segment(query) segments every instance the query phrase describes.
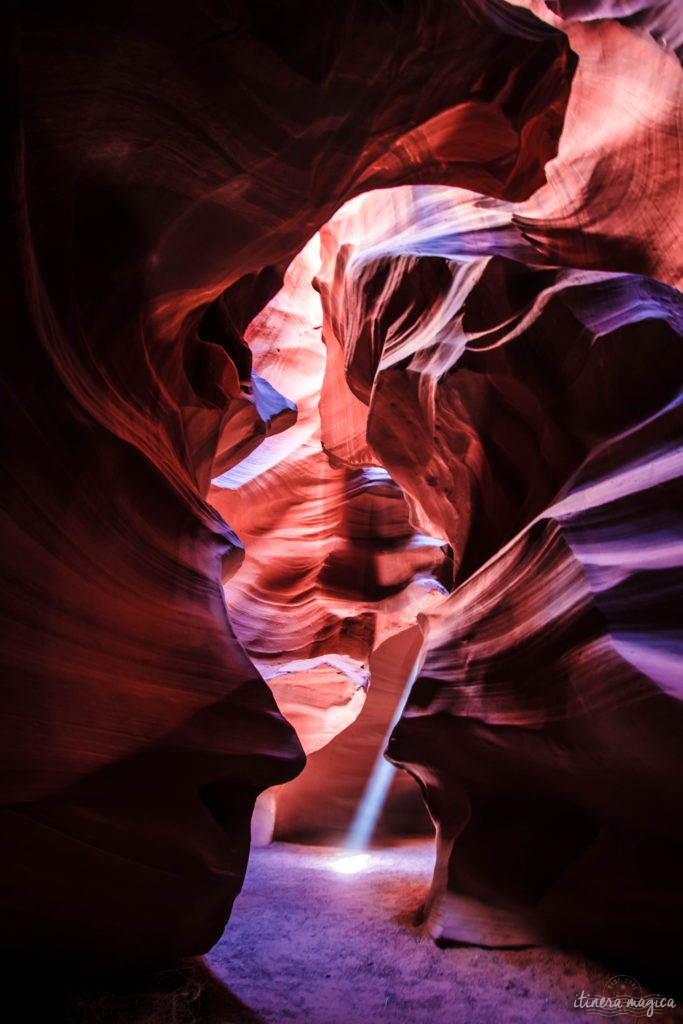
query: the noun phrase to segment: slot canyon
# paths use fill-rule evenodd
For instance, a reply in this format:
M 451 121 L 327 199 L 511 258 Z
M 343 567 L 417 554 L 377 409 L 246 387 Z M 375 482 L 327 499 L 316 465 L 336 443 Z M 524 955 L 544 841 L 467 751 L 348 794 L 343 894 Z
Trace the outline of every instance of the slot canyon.
M 5 11 L 8 164 L 2 328 L 2 765 L 0 923 L 6 998 L 19 998 L 24 1019 L 57 1024 L 545 1024 L 683 1018 L 683 2 L 667 0 L 16 0 Z

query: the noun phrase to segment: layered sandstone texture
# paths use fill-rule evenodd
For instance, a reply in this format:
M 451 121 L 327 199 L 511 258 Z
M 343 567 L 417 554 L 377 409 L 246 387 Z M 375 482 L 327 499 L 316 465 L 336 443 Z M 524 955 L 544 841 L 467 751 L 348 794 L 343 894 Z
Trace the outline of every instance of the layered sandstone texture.
M 285 828 L 306 828 L 335 780 L 335 822 L 351 812 L 407 681 L 420 669 L 388 754 L 417 780 L 437 829 L 439 856 L 429 904 L 432 931 L 443 937 L 493 943 L 540 935 L 630 956 L 673 956 L 680 949 L 681 755 L 681 391 L 683 363 L 680 130 L 683 113 L 678 4 L 612 1 L 511 5 L 498 0 L 312 5 L 301 0 L 213 0 L 194 6 L 152 1 L 67 3 L 25 6 L 9 35 L 10 181 L 3 304 L 2 819 L 0 942 L 7 949 L 52 950 L 85 964 L 122 964 L 204 952 L 218 939 L 243 880 L 255 797 L 290 780 L 313 754 L 297 790 L 275 790 Z

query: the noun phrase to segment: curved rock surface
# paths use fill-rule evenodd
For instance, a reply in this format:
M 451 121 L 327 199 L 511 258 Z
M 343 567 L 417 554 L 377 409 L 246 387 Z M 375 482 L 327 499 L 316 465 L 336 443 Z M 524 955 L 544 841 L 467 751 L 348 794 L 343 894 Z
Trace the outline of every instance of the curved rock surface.
M 680 404 L 668 407 L 591 458 L 559 499 L 458 589 L 430 621 L 429 652 L 405 714 L 388 751 L 420 778 L 439 828 L 439 862 L 432 895 L 431 923 L 434 934 L 491 945 L 533 937 L 582 944 L 604 955 L 674 965 L 681 952 L 679 867 L 683 840 L 679 818 L 671 812 L 683 795 L 680 635 L 681 565 L 681 465 L 669 447 L 672 430 L 680 430 Z M 514 926 L 498 919 L 501 907 L 511 915 Z
M 209 3 L 194 9 L 154 2 L 25 8 L 14 39 L 12 153 L 3 361 L 3 652 L 1 944 L 106 965 L 200 953 L 218 938 L 242 881 L 254 799 L 295 775 L 311 751 L 311 766 L 280 800 L 280 828 L 293 834 L 311 828 L 310 807 L 334 789 L 319 828 L 347 823 L 407 676 L 401 631 L 419 615 L 424 661 L 388 754 L 417 778 L 438 831 L 438 860 L 429 906 L 432 931 L 442 937 L 491 944 L 552 937 L 621 958 L 675 963 L 680 956 L 681 758 L 681 402 L 683 359 L 680 133 L 683 103 L 675 4 L 527 2 L 535 13 L 494 0 L 397 6 L 365 0 L 342 11 L 292 2 Z M 373 667 L 377 688 L 358 718 Z
M 325 408 L 319 403 L 326 362 L 320 296 L 312 284 L 320 262 L 320 243 L 317 234 L 290 265 L 281 290 L 250 324 L 245 336 L 257 368 L 271 383 L 297 403 L 297 425 L 267 439 L 249 458 L 215 479 L 210 501 L 229 521 L 245 545 L 245 561 L 238 574 L 226 584 L 226 598 L 234 627 L 246 650 L 265 675 L 281 709 L 295 727 L 307 754 L 317 749 L 354 720 L 363 705 L 368 682 L 370 653 L 377 645 L 445 591 L 434 575 L 447 572 L 441 543 L 414 531 L 402 492 L 379 464 L 333 465 L 322 446 L 322 433 L 328 423 L 339 423 L 340 404 Z
M 417 523 L 452 546 L 456 586 L 450 598 L 421 618 L 428 636 L 423 667 L 388 753 L 419 780 L 438 831 L 438 861 L 430 904 L 430 928 L 439 937 L 494 945 L 549 940 L 586 944 L 599 953 L 674 965 L 681 951 L 678 869 L 682 836 L 674 814 L 682 795 L 681 720 L 681 397 L 683 382 L 683 300 L 676 289 L 637 275 L 553 267 L 519 232 L 518 207 L 451 190 L 418 188 L 362 197 L 345 208 L 323 231 L 325 259 L 320 277 L 329 344 L 341 353 L 328 363 L 328 375 L 344 369 L 348 388 L 364 411 L 359 437 L 405 489 Z
M 10 266 L 4 287 L 3 422 L 4 539 L 2 576 L 3 670 L 3 833 L 0 941 L 4 947 L 50 950 L 80 961 L 111 964 L 204 951 L 219 935 L 244 872 L 250 811 L 257 791 L 290 777 L 302 764 L 301 747 L 229 623 L 222 586 L 242 561 L 242 543 L 210 503 L 210 480 L 233 470 L 269 435 L 293 426 L 295 405 L 254 372 L 244 329 L 277 291 L 290 260 L 345 200 L 368 189 L 410 182 L 448 183 L 510 200 L 525 200 L 544 181 L 544 165 L 555 153 L 576 60 L 563 37 L 526 18 L 523 31 L 505 31 L 474 5 L 429 3 L 399 9 L 367 0 L 344 11 L 321 7 L 312 20 L 308 3 L 211 3 L 193 7 L 146 3 L 22 7 L 6 68 L 10 88 L 12 174 L 7 235 Z M 339 460 L 332 488 L 347 504 L 333 533 L 344 541 L 325 569 L 321 591 L 337 592 L 358 522 L 366 525 L 378 490 L 392 537 L 413 551 L 399 492 L 383 478 L 374 491 Z M 366 542 L 374 534 L 362 525 L 368 570 L 354 597 L 401 593 L 425 552 L 398 572 Z M 263 655 L 274 654 L 246 620 L 235 591 L 236 632 Z M 290 661 L 314 654 L 307 636 L 277 644 Z M 315 614 L 334 636 L 340 611 L 316 605 Z M 309 482 L 331 468 L 312 452 Z M 366 657 L 370 631 L 348 656 Z M 230 501 L 220 510 L 232 524 Z

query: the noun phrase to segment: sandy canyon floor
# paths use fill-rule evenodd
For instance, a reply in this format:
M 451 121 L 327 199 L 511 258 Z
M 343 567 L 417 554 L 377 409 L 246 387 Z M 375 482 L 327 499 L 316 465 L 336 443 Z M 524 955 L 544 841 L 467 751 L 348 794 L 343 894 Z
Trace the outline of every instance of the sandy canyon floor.
M 419 843 L 406 847 L 371 852 L 362 872 L 342 875 L 332 868 L 340 853 L 329 848 L 277 844 L 252 851 L 247 877 L 223 937 L 207 958 L 213 970 L 253 1013 L 243 1018 L 272 1024 L 495 1024 L 595 1024 L 607 1020 L 636 1021 L 634 1016 L 605 1017 L 573 1006 L 580 992 L 600 994 L 616 972 L 576 954 L 545 948 L 495 950 L 470 947 L 439 948 L 415 925 L 416 913 L 427 892 L 433 861 L 432 843 Z M 654 1014 L 660 1024 L 683 1020 L 678 1010 Z

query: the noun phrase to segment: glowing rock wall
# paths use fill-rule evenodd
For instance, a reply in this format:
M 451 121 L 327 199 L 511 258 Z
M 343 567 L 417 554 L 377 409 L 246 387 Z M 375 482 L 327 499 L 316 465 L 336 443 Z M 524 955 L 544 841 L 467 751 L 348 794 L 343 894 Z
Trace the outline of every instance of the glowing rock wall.
M 424 661 L 404 715 L 389 744 L 389 757 L 418 778 L 437 826 L 439 856 L 429 909 L 431 932 L 443 938 L 492 944 L 558 940 L 587 945 L 598 953 L 673 963 L 679 952 L 681 824 L 672 810 L 683 796 L 681 620 L 683 531 L 680 459 L 683 309 L 680 291 L 646 277 L 604 270 L 558 269 L 520 231 L 519 207 L 452 189 L 418 187 L 362 197 L 345 207 L 323 231 L 322 294 L 330 338 L 343 352 L 346 382 L 366 410 L 360 437 L 402 486 L 421 529 L 449 541 L 456 583 L 451 596 L 419 617 L 426 639 Z
M 0 940 L 5 948 L 58 949 L 64 957 L 107 964 L 203 952 L 218 938 L 243 879 L 253 799 L 300 770 L 303 750 L 263 679 L 267 679 L 311 751 L 358 714 L 374 649 L 419 615 L 427 640 L 424 668 L 389 752 L 420 778 L 441 836 L 433 915 L 448 918 L 446 893 L 486 895 L 526 908 L 555 890 L 555 874 L 583 856 L 580 878 L 597 889 L 617 847 L 635 863 L 655 835 L 662 887 L 680 841 L 670 803 L 681 795 L 678 729 L 678 397 L 680 385 L 680 164 L 672 150 L 681 119 L 681 68 L 661 36 L 676 40 L 676 7 L 637 5 L 646 34 L 629 26 L 633 5 L 611 4 L 607 23 L 586 3 L 546 17 L 566 33 L 498 0 L 394 5 L 365 0 L 346 9 L 252 1 L 184 6 L 157 2 L 26 8 L 10 40 L 11 181 L 3 312 L 3 764 Z M 530 897 L 518 836 L 536 836 L 527 803 L 542 817 L 561 799 L 576 808 L 577 828 L 548 829 L 547 871 Z M 627 864 L 623 876 L 641 924 L 622 928 L 621 945 L 639 953 L 639 935 L 672 936 L 656 890 L 632 886 Z M 494 871 L 481 817 L 510 824 L 510 852 Z M 576 938 L 613 941 L 600 911 L 571 925 Z M 544 919 L 571 924 L 560 898 Z M 637 821 L 627 815 L 626 789 L 638 803 Z

